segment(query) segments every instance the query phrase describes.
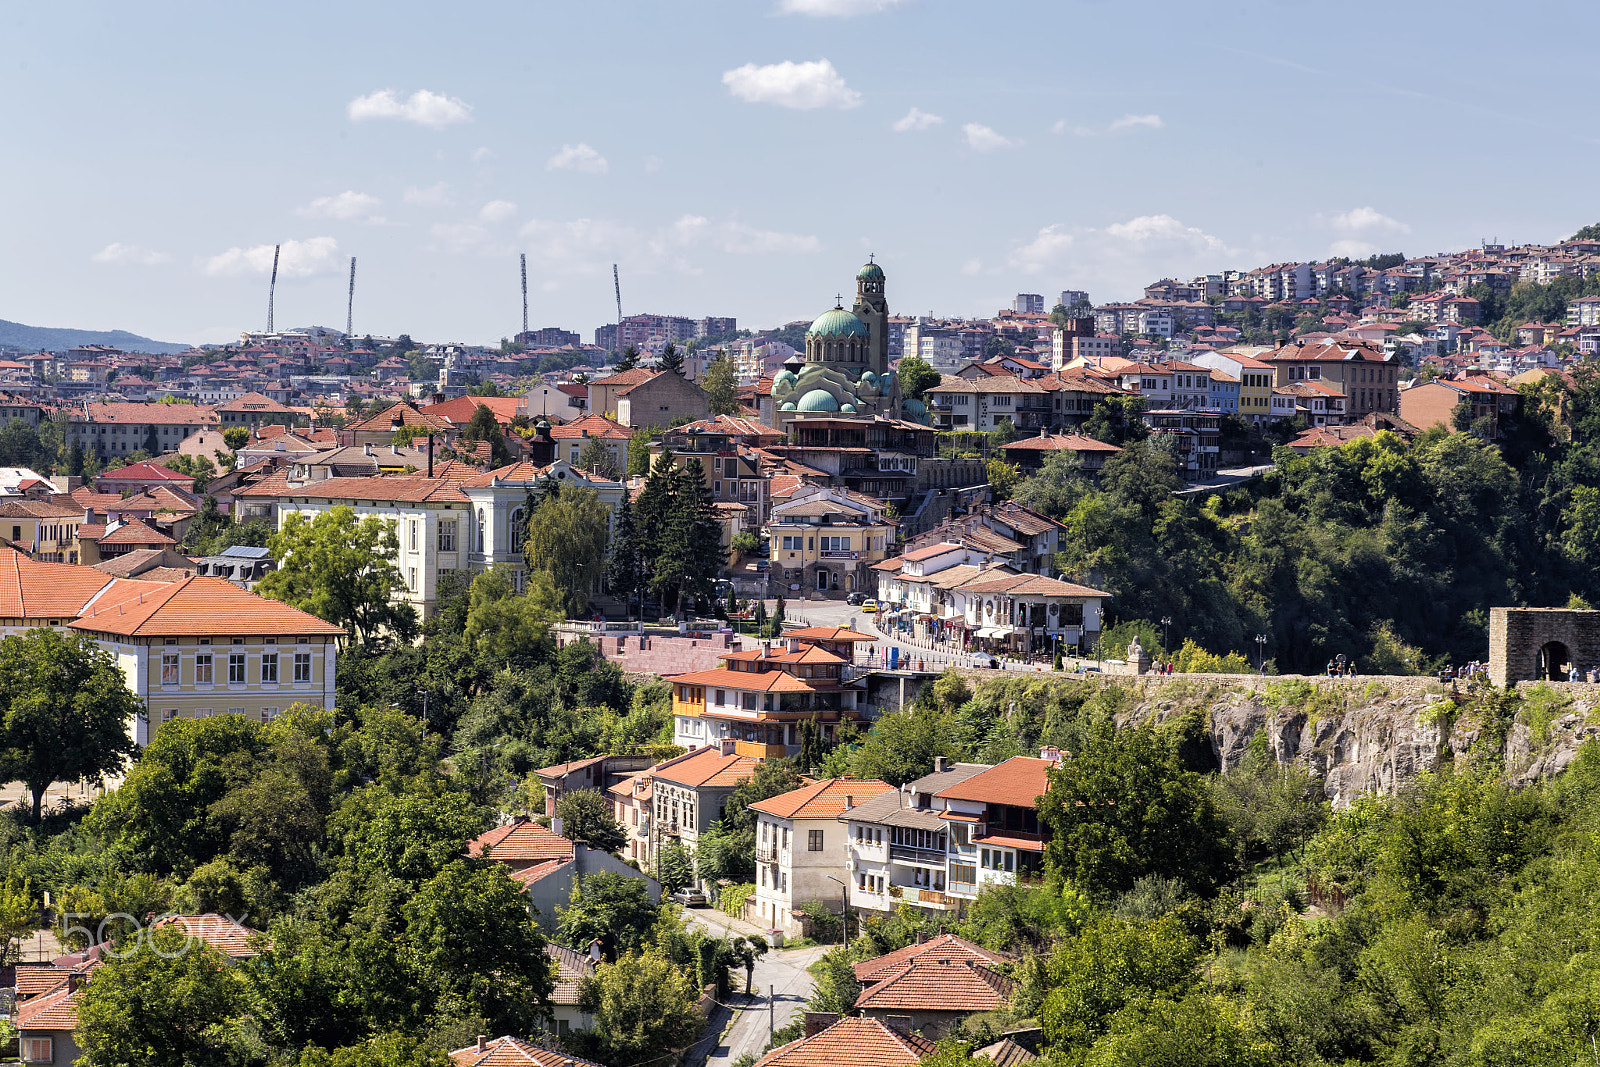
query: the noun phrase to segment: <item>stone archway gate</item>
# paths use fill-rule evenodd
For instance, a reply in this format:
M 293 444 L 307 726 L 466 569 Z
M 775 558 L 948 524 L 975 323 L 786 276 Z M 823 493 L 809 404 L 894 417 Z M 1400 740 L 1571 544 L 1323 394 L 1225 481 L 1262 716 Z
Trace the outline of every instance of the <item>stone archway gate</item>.
M 1545 649 L 1553 644 L 1564 647 L 1571 664 L 1583 671 L 1600 667 L 1600 611 L 1551 608 L 1526 608 L 1496 607 L 1490 609 L 1489 634 L 1489 674 L 1495 685 L 1503 687 L 1516 682 L 1547 677 L 1548 667 Z

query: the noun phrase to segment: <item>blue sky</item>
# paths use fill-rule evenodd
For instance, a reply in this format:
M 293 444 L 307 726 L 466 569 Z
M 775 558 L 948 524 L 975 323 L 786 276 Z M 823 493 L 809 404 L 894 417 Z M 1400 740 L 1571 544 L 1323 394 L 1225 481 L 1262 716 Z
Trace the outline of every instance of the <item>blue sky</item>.
M 1590 4 L 1006 2 L 1002 0 L 762 0 L 668 3 L 300 4 L 11 4 L 0 15 L 8 75 L 0 104 L 6 163 L 0 170 L 0 317 L 40 325 L 127 329 L 168 341 L 224 341 L 264 324 L 270 245 L 285 243 L 277 300 L 278 325 L 343 324 L 348 256 L 357 255 L 356 331 L 490 343 L 520 327 L 517 253 L 529 255 L 531 324 L 591 331 L 614 318 L 610 263 L 621 263 L 624 311 L 733 316 L 754 328 L 821 313 L 875 251 L 896 313 L 991 314 L 1018 292 L 1087 288 L 1096 301 L 1133 297 L 1154 278 L 1343 252 L 1448 250 L 1489 238 L 1547 242 L 1599 219 L 1589 46 L 1600 16 Z

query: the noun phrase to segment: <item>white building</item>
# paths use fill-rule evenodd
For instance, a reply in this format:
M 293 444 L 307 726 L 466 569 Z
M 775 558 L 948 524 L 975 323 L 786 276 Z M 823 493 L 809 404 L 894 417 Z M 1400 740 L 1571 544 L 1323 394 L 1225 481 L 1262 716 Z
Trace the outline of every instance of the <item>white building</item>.
M 949 824 L 941 818 L 947 801 L 934 795 L 941 789 L 958 784 L 990 768 L 987 764 L 949 763 L 942 757 L 935 758 L 934 773 L 860 804 L 839 816 L 845 827 L 851 906 L 890 914 L 902 902 L 937 914 L 957 908 L 958 902 L 947 896 Z
M 792 938 L 803 935 L 803 924 L 797 909 L 814 901 L 837 913 L 843 910 L 848 882 L 846 832 L 839 818 L 854 807 L 895 789 L 881 780 L 826 779 L 751 805 L 757 813 L 756 842 L 757 855 L 756 916 L 745 917 Z

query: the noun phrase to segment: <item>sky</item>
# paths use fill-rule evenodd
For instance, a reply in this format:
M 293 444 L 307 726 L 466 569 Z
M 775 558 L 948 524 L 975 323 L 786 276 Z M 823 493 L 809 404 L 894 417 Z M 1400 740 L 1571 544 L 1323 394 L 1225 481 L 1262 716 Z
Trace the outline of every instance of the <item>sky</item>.
M 892 314 L 991 315 L 1019 293 L 1086 289 L 1095 302 L 1135 298 L 1149 281 L 1279 261 L 1398 250 L 1416 256 L 1481 242 L 1555 241 L 1600 218 L 1589 45 L 1600 22 L 1596 5 L 1415 0 L 1375 3 L 938 0 L 788 0 L 421 3 L 170 3 L 1 5 L 0 318 L 42 326 L 129 330 L 164 341 L 223 342 L 264 327 L 273 244 L 281 244 L 276 325 L 344 325 L 349 257 L 356 256 L 355 332 L 490 344 L 520 329 L 519 254 L 528 255 L 529 324 L 592 332 L 615 317 L 611 264 L 619 264 L 624 314 L 731 315 L 751 329 L 821 314 L 871 253 L 884 268 Z

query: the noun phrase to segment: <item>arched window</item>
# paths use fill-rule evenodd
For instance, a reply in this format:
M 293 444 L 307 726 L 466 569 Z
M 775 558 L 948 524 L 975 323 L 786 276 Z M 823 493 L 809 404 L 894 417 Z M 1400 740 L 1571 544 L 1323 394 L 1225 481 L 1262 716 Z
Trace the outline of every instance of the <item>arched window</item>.
M 480 553 L 487 552 L 485 534 L 485 512 L 480 508 L 477 517 L 477 548 Z

